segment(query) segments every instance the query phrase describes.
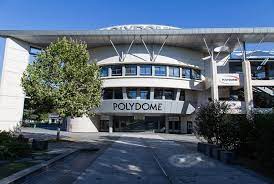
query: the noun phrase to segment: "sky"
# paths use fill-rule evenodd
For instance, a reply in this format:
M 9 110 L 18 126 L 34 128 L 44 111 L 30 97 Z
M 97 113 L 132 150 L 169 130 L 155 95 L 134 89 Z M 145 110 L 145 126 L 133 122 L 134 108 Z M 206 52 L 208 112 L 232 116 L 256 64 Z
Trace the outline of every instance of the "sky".
M 184 28 L 215 27 L 274 27 L 274 0 L 115 0 L 41 0 L 0 0 L 0 30 L 88 30 L 117 25 L 130 24 L 156 24 L 167 25 Z M 4 39 L 0 39 L 0 72 L 2 67 L 2 63 L 4 43 Z

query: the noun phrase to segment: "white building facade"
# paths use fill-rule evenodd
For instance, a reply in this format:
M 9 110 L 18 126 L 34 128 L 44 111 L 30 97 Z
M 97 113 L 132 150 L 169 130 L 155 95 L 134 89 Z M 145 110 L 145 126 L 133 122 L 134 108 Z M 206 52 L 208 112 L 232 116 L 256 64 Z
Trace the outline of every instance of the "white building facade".
M 274 68 L 274 55 L 270 52 L 261 52 L 260 57 L 257 52 L 247 52 L 245 48 L 246 43 L 274 42 L 274 28 L 259 28 L 195 29 L 182 29 L 173 27 L 156 25 L 126 25 L 124 26 L 117 26 L 91 31 L 0 31 L 0 35 L 6 38 L 6 44 L 4 54 L 0 93 L 0 129 L 5 130 L 13 129 L 21 123 L 25 96 L 20 85 L 22 74 L 29 62 L 32 48 L 44 49 L 51 41 L 64 36 L 84 41 L 88 44 L 90 55 L 90 62 L 96 62 L 101 68 L 101 77 L 103 81 L 102 102 L 94 117 L 68 118 L 67 123 L 67 129 L 72 132 L 125 131 L 150 131 L 170 133 L 191 133 L 195 116 L 195 112 L 199 106 L 211 100 L 218 100 L 225 101 L 231 105 L 231 114 L 249 114 L 252 110 L 269 111 L 273 108 Z

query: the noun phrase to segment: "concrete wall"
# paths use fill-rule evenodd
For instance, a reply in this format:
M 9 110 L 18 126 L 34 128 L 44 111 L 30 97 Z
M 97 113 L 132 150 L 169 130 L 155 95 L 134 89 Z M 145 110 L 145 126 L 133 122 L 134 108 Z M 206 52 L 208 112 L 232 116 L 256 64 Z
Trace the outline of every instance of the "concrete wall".
M 130 52 L 125 57 L 124 61 L 120 61 L 115 51 L 112 47 L 103 47 L 97 48 L 90 50 L 91 60 L 90 62 L 95 62 L 101 66 L 105 65 L 122 64 L 160 64 L 167 65 L 182 66 L 194 68 L 197 68 L 201 70 L 201 80 L 184 79 L 180 78 L 164 76 L 139 76 L 137 71 L 137 76 L 115 76 L 103 77 L 103 87 L 153 87 L 174 88 L 178 88 L 198 90 L 204 90 L 204 81 L 206 73 L 204 69 L 205 65 L 205 61 L 202 60 L 202 54 L 198 52 L 187 49 L 179 48 L 175 47 L 165 46 L 155 61 L 150 61 L 150 56 L 143 45 L 133 45 Z M 128 50 L 128 45 L 117 45 L 116 47 L 120 55 Z M 161 46 L 158 45 L 147 45 L 151 53 L 154 52 L 156 55 Z
M 74 118 L 68 117 L 67 120 L 67 131 L 72 132 L 98 132 L 99 126 L 99 121 L 100 121 L 98 116 L 89 117 L 85 116 L 81 117 Z
M 119 61 L 119 57 L 117 55 L 115 51 L 111 46 L 107 47 L 103 47 L 92 49 L 90 52 L 91 57 L 91 61 L 96 61 L 99 65 L 118 64 L 124 63 L 131 64 L 129 63 L 151 64 L 162 64 L 177 65 L 184 66 L 195 67 L 199 68 L 203 70 L 204 68 L 204 61 L 200 59 L 203 57 L 201 53 L 187 49 L 180 48 L 168 46 L 164 46 L 163 50 L 154 62 L 150 61 L 150 56 L 143 45 L 133 45 L 129 53 L 123 62 Z M 160 47 L 159 45 L 147 45 L 151 53 L 154 52 L 155 56 L 156 55 Z M 128 49 L 128 45 L 117 45 L 116 48 L 120 53 L 126 53 L 127 49 Z
M 0 130 L 13 130 L 19 124 L 22 119 L 23 112 L 24 100 L 25 94 L 24 96 L 23 90 L 21 86 L 21 78 L 23 73 L 26 68 L 29 61 L 29 45 L 23 42 L 8 38 L 6 40 L 4 53 L 2 73 L 0 88 Z

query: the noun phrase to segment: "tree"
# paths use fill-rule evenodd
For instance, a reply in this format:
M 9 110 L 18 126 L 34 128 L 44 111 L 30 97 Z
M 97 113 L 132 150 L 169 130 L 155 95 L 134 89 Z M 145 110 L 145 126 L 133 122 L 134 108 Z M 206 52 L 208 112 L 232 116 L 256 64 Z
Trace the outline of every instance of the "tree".
M 220 142 L 220 137 L 221 125 L 225 122 L 227 121 L 227 113 L 229 109 L 229 105 L 223 102 L 217 101 L 212 101 L 205 105 L 198 108 L 197 115 L 195 119 L 195 129 L 197 136 L 201 136 L 205 139 L 210 143 L 219 144 Z
M 83 42 L 70 39 L 64 37 L 52 43 L 38 55 L 33 63 L 28 65 L 26 70 L 23 75 L 22 80 L 22 85 L 32 107 L 40 111 L 50 113 L 56 113 L 61 117 L 65 117 L 69 116 L 74 117 L 80 117 L 84 115 L 91 115 L 93 109 L 97 108 L 100 104 L 101 94 L 101 82 L 99 74 L 99 67 L 94 63 L 88 63 L 89 59 L 89 54 L 87 50 L 87 45 Z

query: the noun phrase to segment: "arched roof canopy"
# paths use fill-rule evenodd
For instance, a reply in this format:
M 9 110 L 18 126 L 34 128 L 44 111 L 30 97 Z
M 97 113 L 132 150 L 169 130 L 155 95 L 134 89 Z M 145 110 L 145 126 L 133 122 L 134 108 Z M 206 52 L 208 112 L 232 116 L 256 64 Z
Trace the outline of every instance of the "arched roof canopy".
M 187 48 L 203 52 L 208 52 L 204 40 L 206 40 L 209 48 L 214 48 L 223 45 L 229 37 L 227 44 L 231 51 L 238 46 L 238 39 L 242 42 L 253 43 L 257 43 L 263 40 L 265 42 L 274 42 L 274 28 L 270 27 L 264 28 L 206 28 L 181 29 L 177 28 L 169 29 L 163 27 L 163 29 L 112 29 L 90 30 L 71 31 L 67 30 L 0 30 L 0 37 L 9 37 L 24 41 L 37 46 L 43 47 L 47 46 L 50 42 L 54 41 L 58 38 L 66 36 L 74 39 L 81 40 L 87 43 L 90 49 L 91 48 L 106 46 L 111 46 L 110 38 L 115 45 L 124 44 L 130 44 L 134 38 L 135 40 L 134 44 L 142 44 L 142 40 L 147 44 L 162 44 L 166 40 L 165 45 Z

